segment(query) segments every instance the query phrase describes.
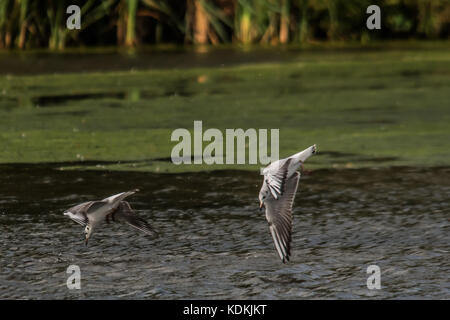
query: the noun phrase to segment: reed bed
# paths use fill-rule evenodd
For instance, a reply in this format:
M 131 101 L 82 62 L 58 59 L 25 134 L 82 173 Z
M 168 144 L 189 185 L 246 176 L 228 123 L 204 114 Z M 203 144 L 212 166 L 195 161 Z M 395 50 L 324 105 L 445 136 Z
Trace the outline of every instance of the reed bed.
M 446 0 L 104 0 L 100 1 L 90 0 L 40 0 L 36 1 L 24 0 L 0 0 L 0 48 L 28 49 L 33 48 L 48 48 L 54 50 L 61 50 L 68 46 L 119 46 L 132 47 L 144 44 L 172 43 L 179 44 L 266 44 L 273 45 L 293 43 L 301 44 L 317 41 L 346 41 L 363 42 L 387 39 L 448 39 L 450 27 L 450 1 Z M 365 9 L 372 4 L 379 5 L 382 10 L 382 30 L 368 31 L 365 24 L 368 15 Z M 81 30 L 69 30 L 66 26 L 66 21 L 69 16 L 66 12 L 67 6 L 77 4 L 81 10 Z

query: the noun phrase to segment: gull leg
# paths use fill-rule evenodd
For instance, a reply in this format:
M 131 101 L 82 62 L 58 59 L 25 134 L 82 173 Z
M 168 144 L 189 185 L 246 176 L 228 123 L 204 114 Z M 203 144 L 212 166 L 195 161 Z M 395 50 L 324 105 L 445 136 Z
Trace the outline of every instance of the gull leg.
M 308 170 L 304 168 L 304 165 L 302 161 L 300 165 L 301 169 L 301 172 L 305 174 L 305 175 L 309 175 L 313 172 L 310 170 Z

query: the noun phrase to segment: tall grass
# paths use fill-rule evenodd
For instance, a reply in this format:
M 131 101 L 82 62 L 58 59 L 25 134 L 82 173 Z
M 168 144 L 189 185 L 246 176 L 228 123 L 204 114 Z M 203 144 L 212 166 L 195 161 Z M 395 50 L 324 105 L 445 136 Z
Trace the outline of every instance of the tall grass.
M 165 42 L 202 44 L 239 43 L 247 44 L 258 43 L 276 44 L 303 43 L 313 40 L 332 41 L 364 41 L 375 38 L 382 39 L 391 38 L 435 38 L 448 39 L 450 34 L 450 1 L 446 0 L 191 0 L 41 0 L 37 1 L 25 0 L 0 0 L 0 48 L 14 48 L 23 49 L 48 46 L 52 50 L 60 50 L 68 46 L 91 45 L 100 42 L 104 44 L 123 46 L 135 46 L 140 44 Z M 369 4 L 378 4 L 382 9 L 382 31 L 368 33 L 364 23 L 367 18 L 366 9 Z M 72 4 L 80 6 L 82 14 L 82 30 L 67 30 L 66 25 L 67 14 L 65 9 Z

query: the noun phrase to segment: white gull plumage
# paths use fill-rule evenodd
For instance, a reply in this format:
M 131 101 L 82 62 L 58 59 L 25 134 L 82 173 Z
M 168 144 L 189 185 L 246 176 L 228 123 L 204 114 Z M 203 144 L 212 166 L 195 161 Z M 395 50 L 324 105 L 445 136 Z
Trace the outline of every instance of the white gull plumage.
M 127 201 L 123 201 L 125 198 L 135 193 L 140 190 L 136 189 L 135 190 L 124 192 L 111 196 L 100 201 L 91 201 L 80 204 L 70 208 L 63 213 L 76 222 L 86 227 L 85 230 L 86 238 L 85 243 L 87 244 L 90 237 L 92 236 L 94 229 L 98 227 L 103 221 L 110 222 L 110 220 L 115 221 L 122 221 L 134 228 L 148 235 L 154 236 L 156 234 L 149 224 L 144 220 L 136 215 Z
M 266 218 L 269 224 L 269 229 L 279 256 L 283 263 L 288 262 L 290 257 L 292 234 L 292 208 L 299 181 L 301 174 L 297 171 L 310 156 L 316 153 L 316 144 L 302 151 L 287 158 L 276 161 L 272 163 L 263 170 L 264 180 L 262 187 L 259 194 L 260 208 L 265 207 Z

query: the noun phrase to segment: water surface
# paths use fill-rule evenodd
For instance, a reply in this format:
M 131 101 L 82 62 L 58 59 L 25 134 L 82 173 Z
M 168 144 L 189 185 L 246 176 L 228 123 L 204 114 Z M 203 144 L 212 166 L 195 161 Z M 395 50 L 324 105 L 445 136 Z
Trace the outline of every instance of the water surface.
M 234 299 L 400 298 L 450 299 L 449 220 L 450 168 L 409 168 L 317 170 L 302 178 L 294 209 L 293 255 L 291 263 L 283 265 L 276 254 L 264 215 L 258 211 L 257 195 L 262 178 L 257 173 L 245 171 L 218 171 L 205 173 L 161 174 L 130 172 L 66 171 L 56 170 L 56 165 L 1 165 L 0 173 L 0 298 L 63 299 L 110 299 L 123 298 L 138 299 L 215 298 Z M 142 191 L 129 199 L 133 207 L 159 231 L 160 238 L 150 239 L 124 225 L 111 224 L 96 233 L 86 248 L 83 242 L 83 228 L 62 215 L 63 210 L 82 201 L 98 199 L 136 187 Z M 373 263 L 381 268 L 382 290 L 368 290 L 366 268 Z M 81 290 L 68 290 L 66 268 L 73 263 L 81 267 Z

